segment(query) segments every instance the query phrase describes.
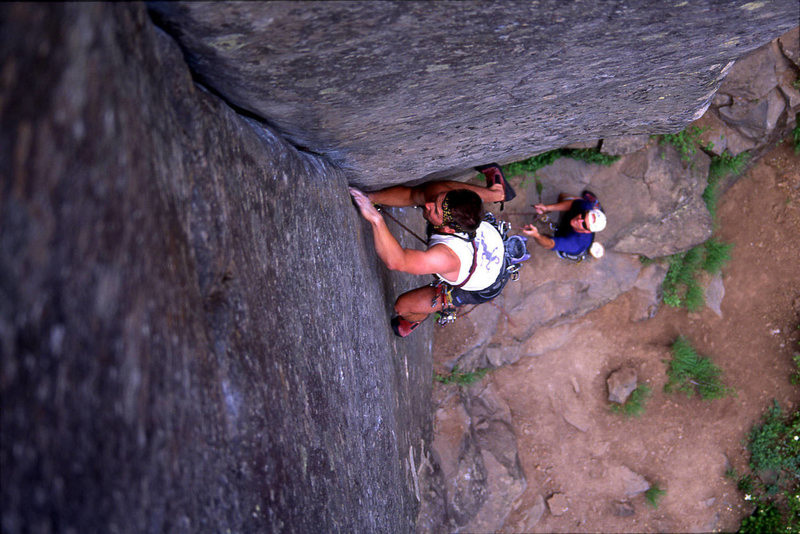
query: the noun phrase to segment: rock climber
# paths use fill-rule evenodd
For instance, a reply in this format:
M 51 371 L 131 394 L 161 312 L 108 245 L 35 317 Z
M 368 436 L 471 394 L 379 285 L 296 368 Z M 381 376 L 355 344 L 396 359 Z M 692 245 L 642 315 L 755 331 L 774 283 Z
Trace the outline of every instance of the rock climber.
M 502 273 L 504 266 L 504 241 L 496 228 L 484 220 L 483 202 L 509 202 L 516 194 L 505 179 L 499 165 L 492 164 L 475 168 L 486 176 L 487 186 L 483 187 L 454 181 L 429 182 L 415 187 L 397 186 L 373 192 L 365 193 L 350 187 L 350 192 L 363 217 L 371 224 L 377 254 L 389 269 L 417 275 L 435 274 L 438 279 L 434 283 L 411 290 L 399 296 L 395 303 L 395 315 L 390 322 L 396 336 L 406 337 L 431 313 L 465 305 L 485 302 L 494 298 L 492 288 L 502 283 L 497 295 L 506 283 Z M 426 251 L 403 248 L 389 230 L 376 204 L 389 207 L 419 206 L 428 224 L 429 237 Z
M 542 247 L 556 251 L 560 257 L 573 260 L 580 260 L 590 249 L 593 256 L 598 257 L 602 255 L 602 246 L 594 243 L 595 233 L 601 231 L 606 227 L 607 219 L 596 196 L 591 191 L 583 191 L 580 197 L 570 196 L 564 193 L 560 194 L 555 204 L 537 204 L 533 206 L 538 216 L 553 212 L 563 212 L 555 233 L 552 237 L 540 233 L 537 227 L 532 224 L 525 225 L 522 230 L 523 234 L 532 237 Z

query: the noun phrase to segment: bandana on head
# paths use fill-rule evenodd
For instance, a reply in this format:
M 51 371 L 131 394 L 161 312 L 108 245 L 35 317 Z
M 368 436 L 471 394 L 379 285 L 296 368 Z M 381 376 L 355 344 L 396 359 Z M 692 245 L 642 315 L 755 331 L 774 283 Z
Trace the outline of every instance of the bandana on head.
M 447 196 L 446 196 L 442 203 L 443 225 L 452 225 L 453 220 L 449 205 Z
M 437 229 L 442 229 L 445 225 L 448 226 L 457 232 L 463 232 L 464 230 L 454 221 L 448 202 L 447 196 L 446 196 L 442 203 L 442 225 L 438 226 Z

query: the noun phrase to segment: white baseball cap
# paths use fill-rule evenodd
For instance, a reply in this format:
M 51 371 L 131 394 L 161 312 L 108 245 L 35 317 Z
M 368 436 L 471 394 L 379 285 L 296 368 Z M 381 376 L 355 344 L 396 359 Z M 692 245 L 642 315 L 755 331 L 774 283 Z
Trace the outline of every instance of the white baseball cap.
M 584 220 L 587 227 L 589 231 L 593 232 L 598 232 L 603 230 L 606 226 L 607 220 L 605 214 L 600 210 L 595 208 L 586 213 Z

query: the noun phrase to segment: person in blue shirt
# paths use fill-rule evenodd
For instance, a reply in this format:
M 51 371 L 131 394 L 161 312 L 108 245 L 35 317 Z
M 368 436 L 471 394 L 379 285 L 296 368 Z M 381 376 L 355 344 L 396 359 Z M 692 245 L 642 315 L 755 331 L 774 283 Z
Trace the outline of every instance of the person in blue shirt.
M 601 231 L 605 228 L 607 220 L 596 198 L 591 192 L 585 191 L 580 197 L 568 196 L 564 193 L 560 193 L 557 204 L 534 204 L 535 212 L 540 215 L 552 212 L 564 212 L 555 234 L 551 237 L 540 233 L 537 227 L 532 224 L 525 225 L 522 230 L 523 234 L 532 237 L 540 246 L 569 256 L 578 257 L 584 254 L 592 245 L 595 233 Z

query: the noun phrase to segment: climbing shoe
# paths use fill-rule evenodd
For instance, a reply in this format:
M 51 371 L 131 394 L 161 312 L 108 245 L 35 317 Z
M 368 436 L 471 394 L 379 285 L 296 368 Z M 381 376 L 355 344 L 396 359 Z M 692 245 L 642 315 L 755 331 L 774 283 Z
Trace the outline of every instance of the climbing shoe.
M 410 322 L 403 318 L 399 316 L 394 316 L 391 321 L 391 326 L 393 331 L 397 336 L 401 337 L 405 337 L 409 335 L 415 329 L 420 325 L 420 322 Z
M 487 187 L 490 187 L 498 183 L 502 184 L 504 192 L 504 197 L 503 201 L 500 201 L 500 210 L 503 211 L 504 202 L 510 201 L 517 196 L 514 190 L 505 178 L 500 166 L 496 163 L 491 163 L 491 164 L 475 167 L 475 170 L 481 173 L 486 177 Z

